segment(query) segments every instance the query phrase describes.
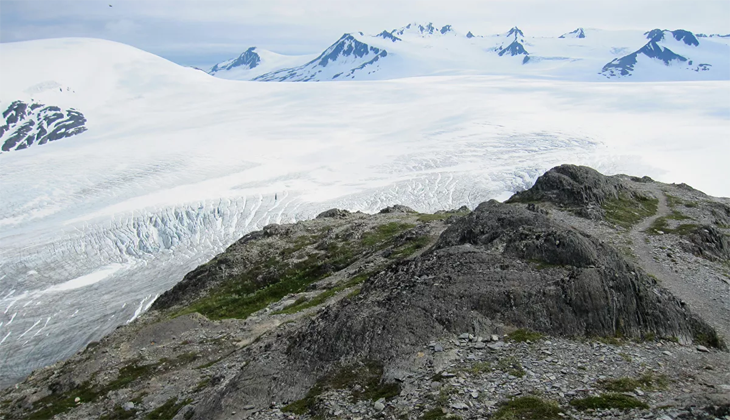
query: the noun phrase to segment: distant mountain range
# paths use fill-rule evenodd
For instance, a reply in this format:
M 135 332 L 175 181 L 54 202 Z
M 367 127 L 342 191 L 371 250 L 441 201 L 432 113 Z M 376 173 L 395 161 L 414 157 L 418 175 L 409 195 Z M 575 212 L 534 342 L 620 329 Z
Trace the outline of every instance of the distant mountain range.
M 436 26 L 432 23 L 412 23 L 403 27 L 369 36 L 361 32 L 345 34 L 317 56 L 286 56 L 255 47 L 249 48 L 239 56 L 215 65 L 207 72 L 218 77 L 241 80 L 302 82 L 307 81 L 374 80 L 433 75 L 489 74 L 555 78 L 569 80 L 600 80 L 611 79 L 649 81 L 670 80 L 730 80 L 730 35 L 696 34 L 686 30 L 612 31 L 579 28 L 556 37 L 529 37 L 517 26 L 502 34 L 480 36 L 471 31 L 460 32 L 451 25 Z

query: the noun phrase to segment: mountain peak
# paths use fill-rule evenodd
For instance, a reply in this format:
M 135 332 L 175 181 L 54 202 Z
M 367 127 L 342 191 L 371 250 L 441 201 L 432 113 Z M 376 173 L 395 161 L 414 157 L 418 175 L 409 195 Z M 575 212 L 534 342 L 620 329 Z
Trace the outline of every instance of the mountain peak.
M 444 34 L 452 31 L 451 25 L 446 25 L 440 29 L 437 28 L 430 22 L 425 25 L 417 22 L 412 22 L 405 26 L 400 28 L 392 31 L 391 34 L 403 35 L 404 34 L 411 33 L 423 36 L 426 35 L 432 35 L 435 33 L 439 33 Z
M 674 39 L 678 41 L 683 42 L 687 45 L 694 46 L 698 46 L 699 42 L 695 36 L 692 32 L 681 29 L 675 30 L 673 31 L 657 29 L 654 29 L 643 34 L 652 42 L 659 42 L 665 39 L 666 34 L 670 34 Z
M 524 33 L 516 26 L 512 28 L 504 35 L 508 37 L 514 36 L 515 40 L 519 37 L 524 37 Z
M 250 69 L 257 67 L 261 63 L 261 58 L 256 51 L 256 47 L 250 47 L 236 58 L 214 65 L 209 72 L 209 74 L 214 74 L 219 71 L 231 70 L 231 69 L 239 67 Z
M 391 40 L 392 42 L 401 41 L 401 39 L 392 34 L 396 31 L 394 30 L 390 32 L 383 30 L 382 32 L 377 35 L 376 36 L 376 37 L 380 37 L 382 38 Z
M 586 36 L 583 28 L 578 28 L 568 33 L 562 35 L 558 38 L 586 38 Z

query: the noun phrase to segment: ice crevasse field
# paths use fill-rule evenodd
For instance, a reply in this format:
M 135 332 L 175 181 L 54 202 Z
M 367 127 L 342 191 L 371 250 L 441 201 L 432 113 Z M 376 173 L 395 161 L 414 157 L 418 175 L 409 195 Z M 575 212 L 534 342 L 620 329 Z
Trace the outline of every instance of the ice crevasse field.
M 196 69 L 184 67 L 126 45 L 94 39 L 59 39 L 0 44 L 0 107 L 4 110 L 15 100 L 76 109 L 85 115 L 87 132 L 40 146 L 0 153 L 0 385 L 9 385 L 37 368 L 66 357 L 146 310 L 159 294 L 246 233 L 272 223 L 294 223 L 334 207 L 373 212 L 391 204 L 403 204 L 424 212 L 475 205 L 490 198 L 503 199 L 531 185 L 542 172 L 561 163 L 585 164 L 607 173 L 646 175 L 665 182 L 684 182 L 715 196 L 730 196 L 730 81 L 724 80 L 639 82 L 619 80 L 574 81 L 529 75 L 458 74 L 315 83 L 270 83 L 219 79 Z

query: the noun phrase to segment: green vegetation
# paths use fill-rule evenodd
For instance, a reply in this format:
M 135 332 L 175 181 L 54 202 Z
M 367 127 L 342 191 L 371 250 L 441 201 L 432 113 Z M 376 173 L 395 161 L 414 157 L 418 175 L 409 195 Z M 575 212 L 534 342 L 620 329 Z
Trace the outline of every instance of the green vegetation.
M 689 201 L 685 201 L 675 196 L 665 193 L 667 200 L 667 204 L 670 208 L 674 208 L 682 205 L 688 208 L 694 208 L 698 206 L 698 202 Z
M 508 356 L 502 358 L 498 360 L 496 368 L 504 372 L 516 377 L 524 377 L 526 373 L 520 362 L 513 356 Z
M 716 334 L 712 333 L 709 334 L 705 333 L 696 333 L 694 337 L 694 341 L 698 344 L 704 345 L 704 346 L 712 348 L 725 349 L 725 344 L 723 340 Z
M 379 225 L 376 229 L 363 235 L 361 242 L 365 247 L 374 247 L 392 240 L 395 236 L 411 228 L 415 227 L 415 225 L 404 223 L 392 222 L 383 225 Z
M 120 404 L 116 404 L 110 413 L 101 417 L 100 416 L 100 420 L 123 420 L 132 419 L 136 418 L 137 413 L 137 409 L 124 410 Z
M 518 342 L 537 341 L 543 338 L 543 334 L 526 329 L 518 329 L 506 335 L 508 339 L 514 342 Z
M 345 282 L 326 291 L 321 293 L 312 299 L 311 300 L 299 299 L 293 304 L 279 311 L 275 312 L 275 314 L 293 314 L 312 307 L 320 305 L 339 292 L 362 283 L 373 273 L 371 272 L 370 272 L 360 274 Z
M 607 393 L 599 396 L 595 396 L 571 400 L 569 404 L 579 410 L 598 409 L 620 409 L 624 410 L 636 408 L 645 409 L 649 408 L 649 406 L 633 397 L 627 395 L 615 393 Z
M 407 242 L 403 245 L 393 250 L 389 258 L 394 259 L 401 259 L 406 258 L 410 256 L 416 252 L 426 247 L 431 241 L 431 236 L 420 236 L 416 238 Z
M 330 390 L 342 390 L 349 389 L 354 401 L 367 400 L 375 401 L 381 398 L 388 399 L 400 394 L 400 385 L 396 383 L 381 383 L 383 372 L 383 365 L 377 362 L 368 361 L 361 364 L 346 366 L 334 372 L 319 379 L 303 399 L 295 401 L 284 407 L 283 411 L 301 415 L 311 412 L 314 408 L 318 398 L 323 393 Z
M 402 232 L 413 227 L 411 224 L 392 222 L 377 227 L 363 235 L 360 241 L 347 241 L 329 244 L 324 253 L 310 253 L 304 260 L 293 263 L 288 263 L 279 258 L 274 257 L 252 264 L 250 269 L 238 276 L 226 280 L 207 295 L 181 311 L 176 316 L 196 312 L 214 320 L 233 318 L 243 319 L 290 294 L 302 292 L 311 284 L 347 267 L 365 254 L 384 247 Z M 314 236 L 298 240 L 293 247 L 286 249 L 285 255 L 295 252 L 314 241 Z
M 58 394 L 51 394 L 39 400 L 33 404 L 33 410 L 26 418 L 29 420 L 38 420 L 51 418 L 55 415 L 68 412 L 79 404 L 92 402 L 106 395 L 108 392 L 124 388 L 136 380 L 150 377 L 160 365 L 159 363 L 144 365 L 139 365 L 137 360 L 120 369 L 117 378 L 104 386 L 93 386 L 90 381 L 84 382 L 72 390 Z M 76 397 L 80 399 L 79 403 L 75 402 Z
M 421 418 L 424 420 L 441 420 L 458 419 L 462 417 L 454 415 L 445 413 L 441 407 L 436 407 L 432 409 L 425 412 Z
M 665 389 L 668 385 L 668 378 L 664 375 L 655 376 L 649 372 L 636 379 L 625 377 L 614 379 L 609 379 L 598 381 L 601 387 L 608 391 L 617 392 L 630 392 L 638 388 L 641 388 L 645 390 L 652 390 Z
M 161 406 L 157 408 L 151 412 L 146 416 L 146 419 L 153 420 L 158 419 L 163 420 L 167 420 L 171 419 L 186 405 L 190 404 L 193 400 L 188 399 L 178 402 L 178 397 L 173 397 L 168 400 Z
M 607 336 L 593 336 L 595 337 L 590 337 L 591 340 L 604 344 L 608 345 L 612 345 L 619 346 L 623 344 L 623 340 L 619 337 Z
M 470 373 L 474 375 L 478 375 L 478 374 L 491 371 L 491 365 L 488 361 L 484 361 L 482 362 L 476 362 L 472 364 L 470 368 L 466 369 L 465 371 Z
M 681 224 L 674 228 L 669 228 L 668 220 L 684 220 L 689 218 L 680 214 L 679 216 L 675 215 L 672 215 L 664 217 L 660 217 L 655 220 L 650 227 L 645 230 L 646 234 L 657 235 L 661 233 L 668 234 L 672 233 L 680 236 L 689 234 L 699 227 L 699 225 L 690 223 L 686 224 Z
M 542 400 L 541 398 L 534 396 L 525 396 L 502 402 L 498 410 L 491 419 L 496 420 L 545 420 L 560 419 L 562 411 L 556 403 Z
M 634 199 L 623 195 L 616 199 L 608 200 L 601 205 L 605 212 L 607 220 L 615 224 L 628 229 L 629 228 L 643 219 L 657 213 L 658 200 L 653 198 L 641 197 Z

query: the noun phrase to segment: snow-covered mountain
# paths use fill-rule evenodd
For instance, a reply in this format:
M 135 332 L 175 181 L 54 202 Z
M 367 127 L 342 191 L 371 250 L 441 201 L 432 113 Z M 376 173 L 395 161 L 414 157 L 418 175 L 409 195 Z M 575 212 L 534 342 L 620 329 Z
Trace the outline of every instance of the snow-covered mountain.
M 341 38 L 313 60 L 301 66 L 287 69 L 283 69 L 264 74 L 253 79 L 259 81 L 301 81 L 324 80 L 353 79 L 361 73 L 372 74 L 380 69 L 379 61 L 387 56 L 387 51 L 360 41 L 351 34 L 345 34 Z
M 396 203 L 427 211 L 471 206 L 490 198 L 503 198 L 531 184 L 543 171 L 562 163 L 586 164 L 607 173 L 641 173 L 663 181 L 683 181 L 714 195 L 730 195 L 726 178 L 728 94 L 728 82 L 615 83 L 556 80 L 599 71 L 611 59 L 629 54 L 647 42 L 643 33 L 585 30 L 586 38 L 529 38 L 525 32 L 523 44 L 531 59 L 523 65 L 524 56 L 500 55 L 494 48 L 508 40 L 504 35 L 470 37 L 454 28 L 423 25 L 369 37 L 356 33 L 318 59 L 327 66 L 306 69 L 324 80 L 379 57 L 378 61 L 354 72 L 355 79 L 393 79 L 363 83 L 260 83 L 223 80 L 122 44 L 95 39 L 56 39 L 0 44 L 0 110 L 18 102 L 58 107 L 65 117 L 71 109 L 84 115 L 86 131 L 72 137 L 33 146 L 21 151 L 0 154 L 0 385 L 7 385 L 36 369 L 69 355 L 144 311 L 159 293 L 246 233 L 272 223 L 294 222 L 333 207 L 372 212 Z M 566 58 L 565 51 L 582 50 L 583 60 Z M 253 71 L 265 66 L 265 54 L 256 48 L 260 61 Z
M 263 74 L 283 68 L 287 68 L 305 63 L 312 59 L 313 55 L 294 56 L 290 56 L 278 54 L 271 51 L 255 47 L 251 47 L 239 55 L 239 56 L 214 65 L 207 73 L 224 79 L 245 80 L 249 80 L 257 77 Z
M 612 80 L 616 78 L 650 80 L 730 80 L 730 47 L 726 39 L 719 36 L 704 36 L 702 42 L 690 51 L 675 45 L 674 33 L 687 33 L 687 38 L 698 39 L 689 31 L 650 31 L 645 34 L 639 31 L 608 31 L 580 28 L 556 37 L 542 37 L 530 36 L 516 26 L 498 35 L 476 35 L 475 31 L 462 32 L 450 25 L 437 26 L 432 23 L 411 23 L 403 27 L 370 35 L 359 32 L 345 34 L 315 58 L 309 60 L 291 59 L 297 65 L 283 65 L 284 59 L 272 60 L 276 64 L 264 72 L 259 63 L 266 62 L 257 53 L 258 49 L 249 49 L 237 58 L 214 66 L 210 73 L 217 76 L 242 80 L 271 81 L 300 81 L 382 80 L 419 76 L 476 74 L 589 81 Z M 678 72 L 676 62 L 684 62 L 687 71 Z
M 701 43 L 693 33 L 685 30 L 677 30 L 673 31 L 656 29 L 645 33 L 648 41 L 643 47 L 632 53 L 613 60 L 602 68 L 602 74 L 609 78 L 639 75 L 644 79 L 651 79 L 656 71 L 680 73 L 693 72 L 709 72 L 714 70 L 712 66 L 719 66 L 718 71 L 728 75 L 730 60 L 729 51 L 720 44 L 705 41 Z

